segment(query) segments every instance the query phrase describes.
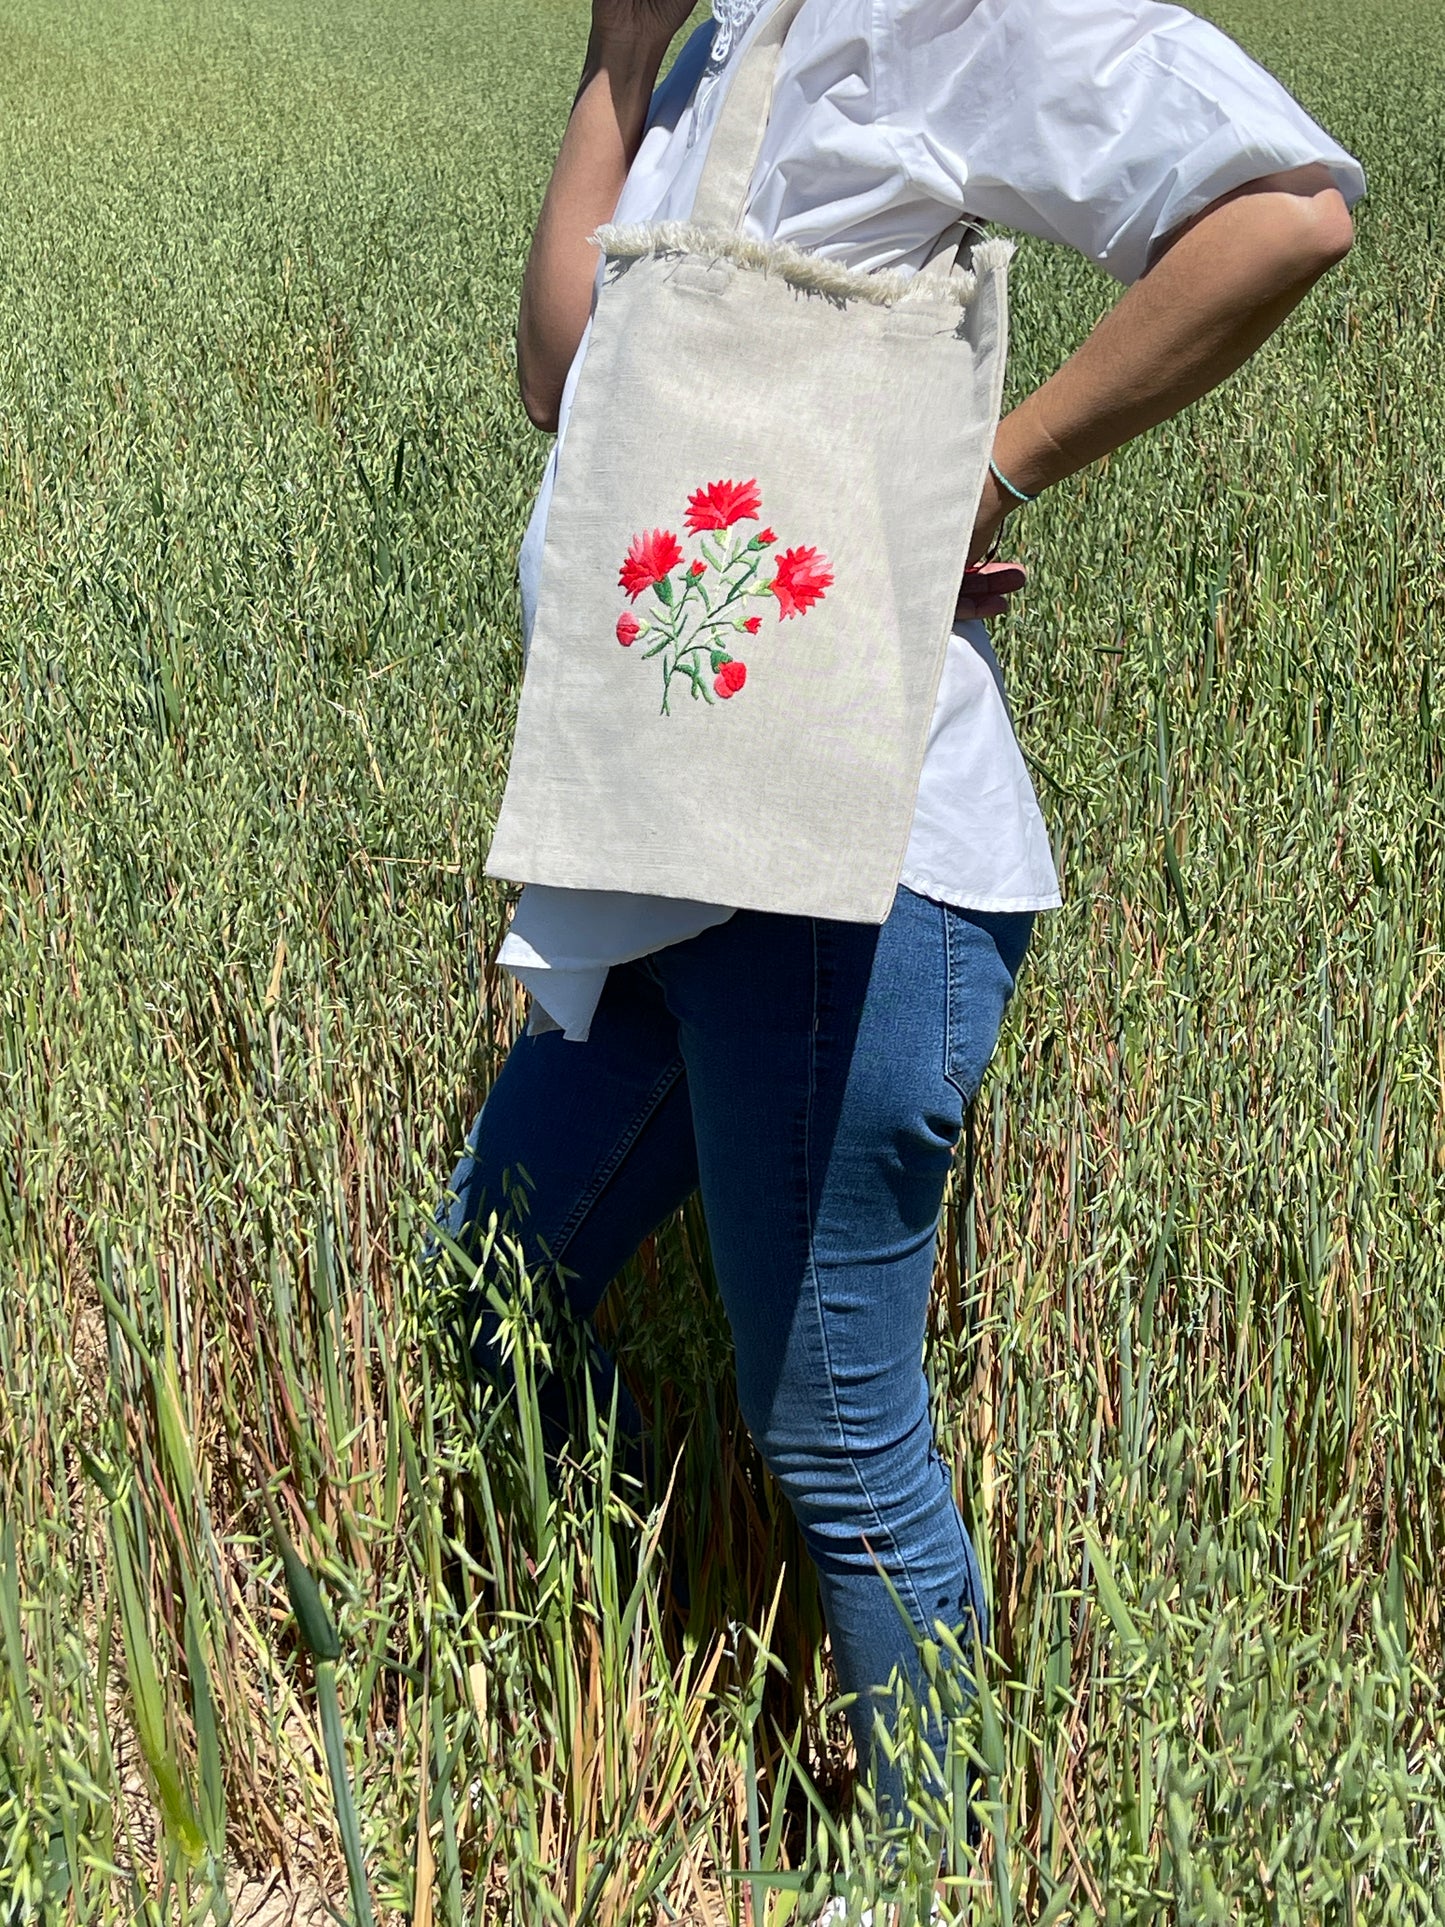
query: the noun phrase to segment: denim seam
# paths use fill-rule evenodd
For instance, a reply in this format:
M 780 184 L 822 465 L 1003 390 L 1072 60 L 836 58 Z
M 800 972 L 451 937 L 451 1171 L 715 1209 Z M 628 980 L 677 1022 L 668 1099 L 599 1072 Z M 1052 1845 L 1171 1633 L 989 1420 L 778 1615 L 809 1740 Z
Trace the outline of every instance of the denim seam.
M 945 906 L 939 905 L 944 937 L 946 968 L 946 1014 L 942 1071 L 946 1082 L 956 1091 L 967 1111 L 978 1094 L 977 1085 L 972 1092 L 954 1072 L 955 1015 L 959 1000 L 957 996 L 958 959 L 956 935 L 953 922 Z
M 953 935 L 946 912 L 940 903 L 939 908 L 940 923 L 944 942 L 945 1018 L 943 1041 L 943 1076 L 963 1097 L 961 1088 L 951 1074 L 952 1046 L 954 1031 L 955 999 L 954 972 L 954 946 Z
M 913 1577 L 903 1558 L 896 1536 L 886 1526 L 860 1471 L 839 1406 L 817 1264 L 814 1236 L 815 1212 L 813 1194 L 812 1137 L 813 1109 L 817 1083 L 820 965 L 817 919 L 812 921 L 813 973 L 813 1040 L 810 1050 L 809 1081 L 804 1116 L 804 1168 L 807 1224 L 805 1236 L 808 1277 L 812 1289 L 829 1399 L 837 1432 L 861 1497 L 883 1543 L 891 1548 L 906 1593 L 911 1600 L 916 1624 L 927 1632 L 929 1625 Z
M 623 1159 L 685 1069 L 680 1055 L 660 1075 L 639 1106 L 632 1123 L 620 1136 L 610 1157 L 600 1164 L 591 1182 L 581 1194 L 551 1242 L 549 1249 L 549 1263 L 561 1264 L 567 1246 L 580 1227 L 581 1223 L 619 1167 Z

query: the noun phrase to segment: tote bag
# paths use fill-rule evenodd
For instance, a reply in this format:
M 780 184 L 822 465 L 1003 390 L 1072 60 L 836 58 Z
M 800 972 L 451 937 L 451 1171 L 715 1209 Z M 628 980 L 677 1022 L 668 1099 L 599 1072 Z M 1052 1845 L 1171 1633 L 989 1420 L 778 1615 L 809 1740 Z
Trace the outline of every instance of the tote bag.
M 879 923 L 889 914 L 904 856 L 949 632 L 998 418 L 1005 362 L 1008 243 L 950 230 L 920 275 L 857 272 L 786 245 L 757 243 L 740 230 L 784 37 L 803 0 L 781 0 L 756 33 L 729 82 L 689 223 L 597 230 L 606 259 L 546 526 L 534 623 L 506 788 L 485 870 L 507 880 L 700 900 L 738 908 Z

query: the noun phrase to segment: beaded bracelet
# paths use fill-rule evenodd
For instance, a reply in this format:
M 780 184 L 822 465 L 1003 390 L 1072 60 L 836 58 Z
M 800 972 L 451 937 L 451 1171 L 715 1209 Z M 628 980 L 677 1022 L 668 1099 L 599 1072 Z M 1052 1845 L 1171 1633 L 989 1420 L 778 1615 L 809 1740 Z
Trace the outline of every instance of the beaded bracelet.
M 1026 505 L 1036 502 L 1036 495 L 1026 493 L 1014 485 L 1001 471 L 994 460 L 990 457 L 989 468 L 995 479 L 1007 493 L 1014 497 L 1019 504 Z

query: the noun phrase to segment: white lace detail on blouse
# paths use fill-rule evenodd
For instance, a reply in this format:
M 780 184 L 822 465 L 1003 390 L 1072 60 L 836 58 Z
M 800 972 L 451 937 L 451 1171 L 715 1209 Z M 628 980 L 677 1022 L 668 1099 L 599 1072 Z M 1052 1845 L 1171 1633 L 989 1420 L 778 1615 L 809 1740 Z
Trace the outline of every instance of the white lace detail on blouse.
M 712 45 L 710 58 L 720 63 L 726 59 L 733 46 L 759 12 L 764 0 L 713 0 L 713 15 L 717 25 Z
M 700 78 L 695 99 L 699 115 L 731 54 L 767 0 L 713 0 L 714 31 L 706 66 Z M 699 120 L 695 116 L 688 144 L 690 148 L 696 137 Z

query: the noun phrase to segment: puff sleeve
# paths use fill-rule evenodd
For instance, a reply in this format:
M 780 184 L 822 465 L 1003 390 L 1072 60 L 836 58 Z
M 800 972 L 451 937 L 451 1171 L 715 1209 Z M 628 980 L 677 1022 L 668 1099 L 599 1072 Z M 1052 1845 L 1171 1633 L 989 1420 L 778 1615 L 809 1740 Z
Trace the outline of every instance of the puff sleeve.
M 1156 242 L 1220 195 L 1261 176 L 1318 161 L 1328 167 L 1349 206 L 1365 193 L 1364 170 L 1275 79 L 1225 34 L 1177 6 L 1134 0 L 908 0 L 888 10 L 889 55 L 880 112 L 898 160 L 921 189 L 949 206 L 1070 246 L 1125 284 L 1141 276 Z

